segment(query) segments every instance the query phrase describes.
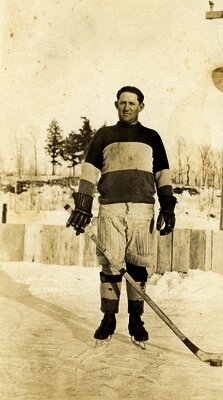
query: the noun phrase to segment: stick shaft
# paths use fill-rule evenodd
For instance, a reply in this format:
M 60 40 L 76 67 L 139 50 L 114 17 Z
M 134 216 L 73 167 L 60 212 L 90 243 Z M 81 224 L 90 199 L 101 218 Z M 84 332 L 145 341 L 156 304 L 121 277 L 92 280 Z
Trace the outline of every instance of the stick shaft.
M 85 229 L 85 233 L 93 240 L 101 252 L 103 253 L 113 267 L 114 266 L 118 270 L 132 286 L 135 290 L 145 301 L 153 310 L 165 323 L 175 334 L 185 345 L 191 352 L 197 356 L 200 350 L 197 346 L 186 337 L 158 306 L 141 288 L 135 281 L 128 273 L 121 263 L 118 262 L 109 252 L 102 243 L 92 231 L 89 225 Z M 72 212 L 72 208 L 67 204 L 64 208 L 70 213 Z
M 92 231 L 88 225 L 85 229 L 86 234 L 92 239 L 111 264 L 119 271 L 132 286 L 135 290 L 145 301 L 153 310 L 164 322 L 175 334 L 182 342 L 200 361 L 205 362 L 210 362 L 211 359 L 217 359 L 222 360 L 223 354 L 221 353 L 210 353 L 203 351 L 196 346 L 191 340 L 184 335 L 170 319 L 146 293 L 142 290 L 140 286 L 128 273 L 121 263 L 118 262 L 109 252 L 102 243 Z
M 129 274 L 125 269 L 122 264 L 121 264 L 116 260 L 111 255 L 108 251 L 96 236 L 88 226 L 85 230 L 86 234 L 94 241 L 100 250 L 105 256 L 108 260 L 125 278 L 132 286 L 135 290 L 146 302 L 153 310 L 168 326 L 183 342 L 187 338 L 166 315 L 150 297 L 142 290 L 140 286 Z

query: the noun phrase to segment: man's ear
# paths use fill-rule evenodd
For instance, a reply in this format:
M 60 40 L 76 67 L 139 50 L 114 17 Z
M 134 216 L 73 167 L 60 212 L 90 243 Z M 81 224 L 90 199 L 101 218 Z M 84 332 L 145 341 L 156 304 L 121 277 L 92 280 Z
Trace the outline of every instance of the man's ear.
M 139 108 L 139 112 L 140 112 L 144 109 L 145 105 L 144 103 L 140 103 Z
M 114 104 L 116 109 L 118 109 L 118 101 L 114 101 L 116 102 Z

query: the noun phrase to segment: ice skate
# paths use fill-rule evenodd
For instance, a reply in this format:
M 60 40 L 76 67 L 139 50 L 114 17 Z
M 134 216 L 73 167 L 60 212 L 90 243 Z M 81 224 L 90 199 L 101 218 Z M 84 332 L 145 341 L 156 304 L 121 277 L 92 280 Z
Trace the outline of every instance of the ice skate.
M 96 339 L 96 345 L 99 345 L 106 341 L 110 340 L 115 330 L 116 326 L 116 321 L 115 314 L 111 313 L 105 313 L 100 325 L 97 329 L 94 334 L 94 338 Z
M 130 314 L 129 318 L 129 322 L 128 327 L 132 342 L 136 345 L 144 350 L 146 349 L 146 343 L 144 342 L 148 341 L 149 337 L 148 333 L 144 327 L 144 323 L 141 319 L 141 316 L 138 314 Z

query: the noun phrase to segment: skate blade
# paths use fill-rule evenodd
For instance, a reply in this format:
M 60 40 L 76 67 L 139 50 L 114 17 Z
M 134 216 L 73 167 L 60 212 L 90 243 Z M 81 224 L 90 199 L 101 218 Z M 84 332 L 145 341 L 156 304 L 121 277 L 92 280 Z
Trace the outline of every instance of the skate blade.
M 133 344 L 143 350 L 146 350 L 146 342 L 144 341 L 137 341 L 133 338 L 135 337 L 131 337 L 131 340 Z
M 95 348 L 107 346 L 111 340 L 112 336 L 110 336 L 106 339 L 96 339 L 95 342 Z

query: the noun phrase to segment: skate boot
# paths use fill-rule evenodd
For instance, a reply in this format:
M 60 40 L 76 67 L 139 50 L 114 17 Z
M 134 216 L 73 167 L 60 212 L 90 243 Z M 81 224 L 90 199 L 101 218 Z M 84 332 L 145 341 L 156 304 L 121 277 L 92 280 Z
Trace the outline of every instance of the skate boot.
M 129 317 L 129 323 L 128 325 L 129 333 L 131 337 L 134 342 L 144 342 L 148 340 L 149 338 L 148 332 L 146 330 L 143 325 L 144 325 L 144 323 L 141 319 L 141 318 L 140 314 L 130 314 Z
M 116 321 L 115 314 L 113 313 L 105 313 L 100 325 L 94 334 L 94 338 L 98 340 L 105 340 L 109 338 L 114 333 L 116 326 Z

